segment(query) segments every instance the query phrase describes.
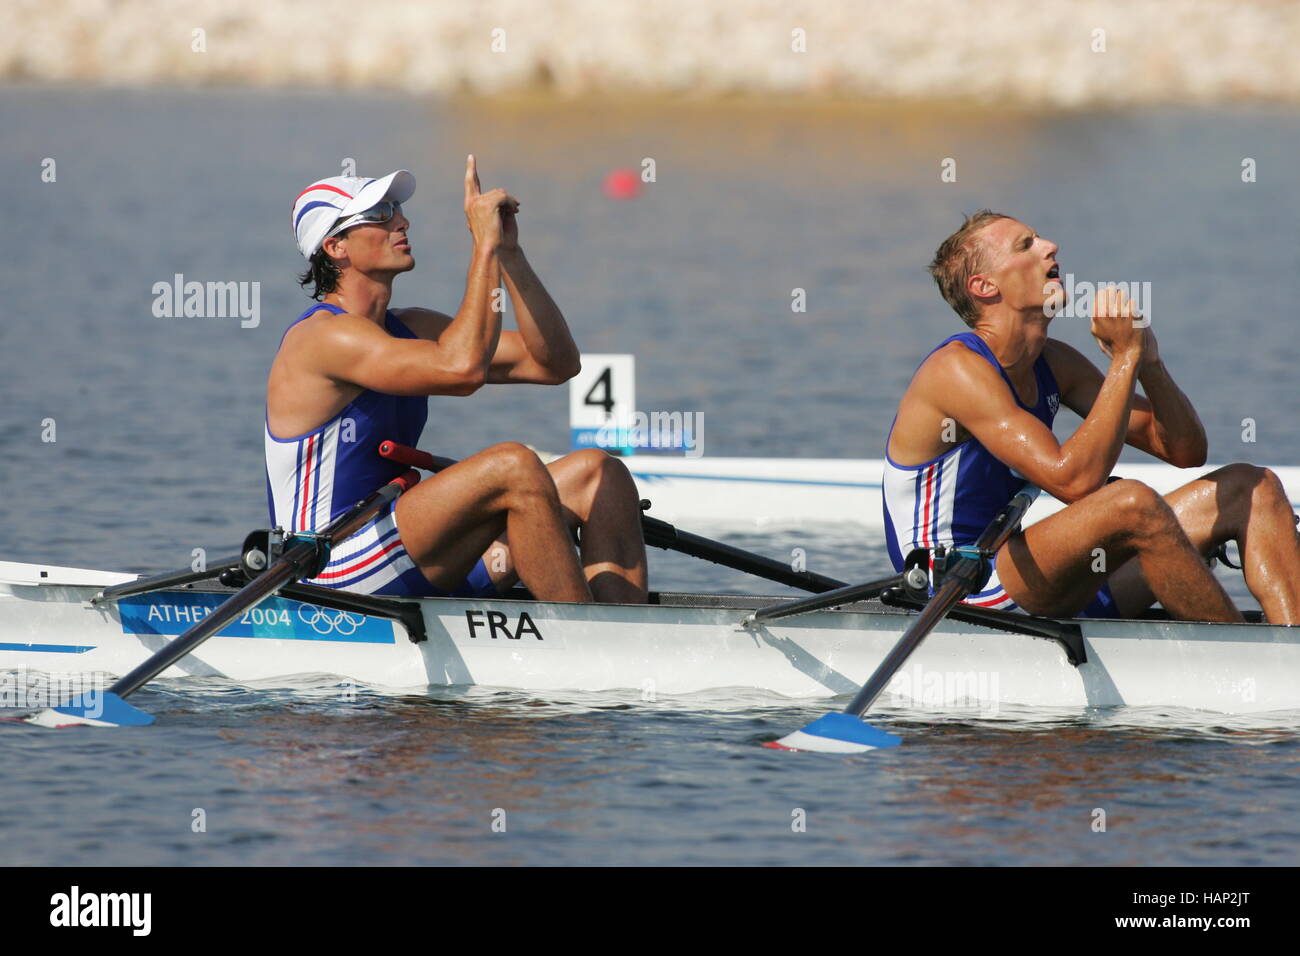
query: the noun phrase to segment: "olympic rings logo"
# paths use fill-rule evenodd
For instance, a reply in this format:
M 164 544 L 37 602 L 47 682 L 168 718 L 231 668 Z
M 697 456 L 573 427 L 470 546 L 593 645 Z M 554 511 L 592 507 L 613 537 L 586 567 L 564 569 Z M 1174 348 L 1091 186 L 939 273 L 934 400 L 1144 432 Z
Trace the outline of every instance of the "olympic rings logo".
M 320 634 L 337 633 L 342 636 L 351 636 L 364 622 L 367 617 L 340 610 L 332 612 L 330 610 L 312 605 L 301 605 L 297 612 L 299 620 Z

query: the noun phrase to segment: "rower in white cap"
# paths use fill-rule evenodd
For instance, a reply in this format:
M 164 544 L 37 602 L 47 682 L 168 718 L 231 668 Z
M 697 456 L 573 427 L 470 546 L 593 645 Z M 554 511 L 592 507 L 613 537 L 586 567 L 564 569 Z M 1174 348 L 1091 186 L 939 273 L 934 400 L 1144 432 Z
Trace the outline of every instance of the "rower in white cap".
M 473 244 L 464 297 L 455 316 L 423 308 L 389 309 L 393 279 L 415 267 L 402 204 L 414 194 L 415 178 L 404 169 L 378 179 L 335 177 L 315 182 L 296 197 L 292 220 L 299 248 L 310 266 L 300 280 L 317 301 L 286 330 L 268 380 L 265 444 L 271 522 L 290 531 L 314 531 L 404 469 L 376 452 L 384 439 L 415 446 L 427 418 L 428 395 L 470 396 L 485 384 L 562 384 L 579 371 L 579 353 L 562 314 L 528 262 L 518 241 L 518 201 L 501 188 L 482 193 L 473 156 L 468 157 L 464 183 L 464 209 Z M 423 481 L 338 549 L 314 583 L 374 594 L 491 596 L 522 580 L 539 600 L 641 602 L 646 599 L 646 563 L 636 486 L 622 463 L 595 448 L 576 452 L 546 466 L 523 444 L 508 442 L 487 448 Z M 506 331 L 489 298 L 503 275 L 519 329 Z

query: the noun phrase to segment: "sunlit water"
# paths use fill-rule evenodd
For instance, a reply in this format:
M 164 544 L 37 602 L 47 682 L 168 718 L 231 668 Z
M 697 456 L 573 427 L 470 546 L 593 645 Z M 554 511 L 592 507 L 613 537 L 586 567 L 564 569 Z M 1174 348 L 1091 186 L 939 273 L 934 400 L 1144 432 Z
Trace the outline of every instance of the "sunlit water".
M 825 712 L 827 702 L 795 702 L 739 691 L 647 702 L 634 693 L 530 693 L 482 688 L 431 689 L 399 696 L 362 691 L 353 703 L 340 700 L 338 680 L 320 677 L 245 688 L 210 679 L 155 686 L 135 699 L 160 717 L 153 729 L 117 731 L 49 731 L 5 725 L 7 803 L 0 810 L 7 864 L 132 862 L 145 864 L 616 863 L 1165 864 L 1294 864 L 1300 844 L 1295 777 L 1300 765 L 1296 714 L 1241 718 L 1135 709 L 1063 714 L 1004 710 L 997 719 L 888 714 L 877 723 L 905 737 L 903 747 L 856 757 L 782 753 L 758 746 Z M 1106 832 L 1095 832 L 1098 809 L 1105 812 Z
M 441 105 L 401 97 L 2 90 L 0 180 L 10 221 L 0 262 L 1 485 L 6 503 L 2 558 L 153 572 L 189 564 L 196 546 L 222 556 L 265 517 L 260 431 L 265 373 L 280 332 L 301 307 L 287 208 L 299 188 L 353 156 L 364 173 L 412 167 L 421 185 L 410 211 L 418 271 L 399 280 L 396 302 L 455 310 L 468 251 L 458 196 L 465 152 L 479 153 L 487 186 L 505 184 L 522 199 L 521 238 L 588 351 L 636 352 L 641 407 L 706 413 L 706 454 L 879 457 L 896 398 L 920 355 L 956 326 L 921 268 L 962 211 L 987 205 L 1024 216 L 1062 244 L 1061 262 L 1082 278 L 1153 281 L 1162 354 L 1205 418 L 1213 459 L 1300 463 L 1294 399 L 1297 195 L 1287 173 L 1300 146 L 1300 119 L 1286 111 L 984 116 L 734 109 Z M 758 746 L 807 722 L 837 702 L 785 700 L 738 689 L 645 702 L 638 692 L 542 695 L 488 688 L 368 689 L 345 701 L 336 674 L 241 686 L 214 679 L 155 683 L 132 699 L 160 718 L 150 730 L 49 732 L 1 724 L 0 863 L 284 864 L 527 863 L 1300 863 L 1300 714 L 1242 717 L 1144 710 L 946 715 L 883 710 L 882 724 L 905 738 L 901 749 L 852 758 L 781 754 Z M 561 450 L 567 438 L 565 389 L 489 389 L 470 400 L 435 399 L 423 445 L 456 456 L 508 438 Z M 849 526 L 698 530 L 781 559 L 803 548 L 810 569 L 857 581 L 886 571 L 880 543 Z M 151 286 L 178 273 L 194 279 L 261 282 L 261 324 L 153 317 Z M 703 562 L 655 552 L 653 584 L 665 589 L 782 592 Z M 659 179 L 634 203 L 610 203 L 598 191 L 605 171 L 655 157 Z M 1066 323 L 1057 333 L 1092 354 L 1084 325 Z M 956 155 L 958 183 L 939 184 L 939 160 Z M 1241 183 L 1241 157 L 1257 159 L 1259 182 Z M 58 159 L 57 183 L 39 182 L 44 157 Z M 809 312 L 791 313 L 791 289 L 806 289 Z M 46 418 L 57 423 L 57 442 L 41 441 Z M 1223 580 L 1244 601 L 1239 574 Z

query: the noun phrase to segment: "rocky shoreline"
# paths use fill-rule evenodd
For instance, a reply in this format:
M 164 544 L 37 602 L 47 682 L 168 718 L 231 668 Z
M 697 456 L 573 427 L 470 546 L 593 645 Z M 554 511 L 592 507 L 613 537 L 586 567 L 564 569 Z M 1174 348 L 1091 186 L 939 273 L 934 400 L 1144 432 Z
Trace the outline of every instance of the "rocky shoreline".
M 1285 38 L 1300 37 L 1300 3 L 1286 0 L 863 0 L 840 3 L 702 0 L 656 0 L 651 4 L 603 0 L 499 0 L 422 3 L 380 0 L 359 4 L 337 0 L 130 0 L 10 0 L 0 38 L 0 75 L 10 81 L 132 85 L 299 87 L 400 90 L 416 93 L 494 95 L 525 92 L 573 97 L 597 94 L 792 96 L 907 101 L 957 101 L 1068 108 L 1129 104 L 1246 101 L 1300 102 L 1300 59 Z

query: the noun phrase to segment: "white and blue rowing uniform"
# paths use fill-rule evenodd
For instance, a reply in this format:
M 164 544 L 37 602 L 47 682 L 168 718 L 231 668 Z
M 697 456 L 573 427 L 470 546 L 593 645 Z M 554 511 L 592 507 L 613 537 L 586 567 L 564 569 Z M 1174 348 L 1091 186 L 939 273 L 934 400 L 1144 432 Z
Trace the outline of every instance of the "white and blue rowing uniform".
M 264 441 L 269 512 L 272 525 L 293 532 L 318 532 L 335 518 L 409 468 L 379 456 L 377 447 L 386 439 L 416 447 L 428 416 L 427 396 L 395 396 L 364 389 L 332 419 L 308 433 L 287 438 L 274 435 L 266 420 Z M 428 581 L 403 546 L 396 522 L 395 507 L 391 504 L 355 534 L 332 549 L 327 566 L 309 583 L 362 593 L 411 596 L 445 595 Z M 452 593 L 456 596 L 498 596 L 481 559 L 461 586 Z M 384 317 L 387 333 L 400 339 L 418 337 L 389 310 Z M 305 310 L 288 329 L 322 309 L 341 315 L 345 309 L 320 302 Z
M 1020 491 L 1026 481 L 972 436 L 935 458 L 917 465 L 900 465 L 889 456 L 887 437 L 883 486 L 884 523 L 888 553 L 895 569 L 901 572 L 907 552 L 913 549 L 973 545 L 999 512 Z M 956 341 L 988 361 L 1002 377 L 1018 405 L 1051 428 L 1060 404 L 1060 390 L 1045 356 L 1040 355 L 1033 368 L 1038 394 L 1036 405 L 1025 405 L 988 345 L 976 333 L 969 331 L 948 337 L 925 357 Z M 968 597 L 964 603 L 1001 610 L 1020 610 L 1001 585 L 994 560 L 993 572 L 982 590 Z M 1114 604 L 1108 588 L 1105 584 L 1080 617 L 1115 617 Z

